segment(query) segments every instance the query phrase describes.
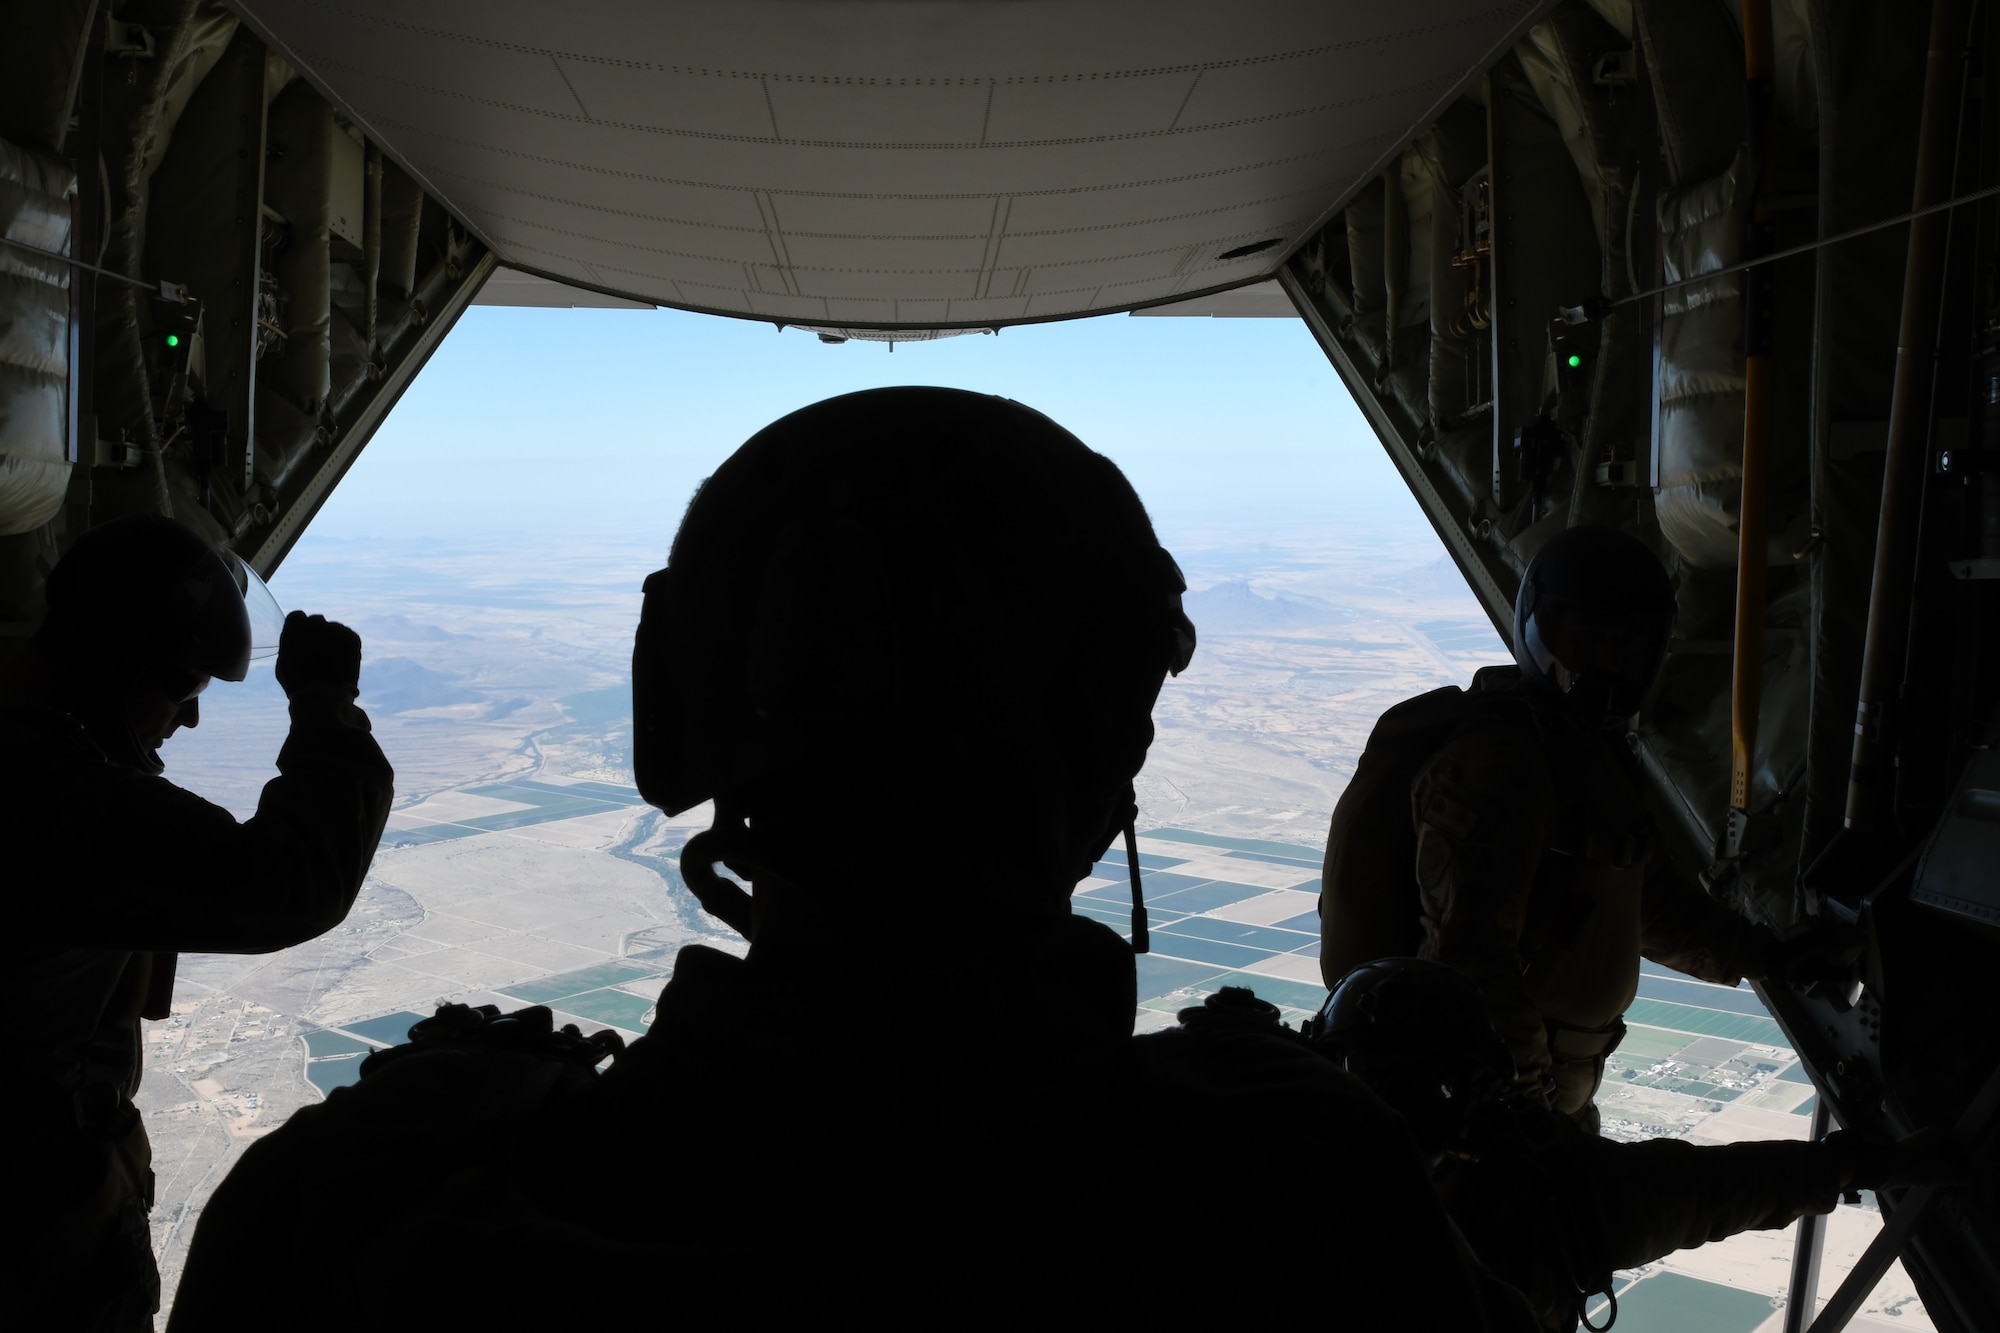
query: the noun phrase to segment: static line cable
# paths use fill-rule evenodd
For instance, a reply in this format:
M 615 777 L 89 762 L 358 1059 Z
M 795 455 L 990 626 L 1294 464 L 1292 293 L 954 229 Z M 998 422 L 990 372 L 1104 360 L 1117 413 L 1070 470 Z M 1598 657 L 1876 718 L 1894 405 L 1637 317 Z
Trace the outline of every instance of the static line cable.
M 1620 307 L 1650 297 L 1708 281 L 1715 278 L 1821 249 L 1943 211 L 1952 209 L 2000 194 L 2000 184 L 1962 195 L 1931 205 L 1830 236 L 1738 262 L 1709 272 L 1668 283 L 1606 302 L 1599 310 Z M 1571 323 L 1583 323 L 1591 316 L 1585 315 L 1581 318 L 1570 318 Z M 1578 312 L 1586 307 L 1573 307 Z
M 175 304 L 185 304 L 189 299 L 185 284 L 162 280 L 156 283 L 134 277 L 0 235 L 0 244 L 48 259 L 138 288 L 154 295 L 156 299 Z

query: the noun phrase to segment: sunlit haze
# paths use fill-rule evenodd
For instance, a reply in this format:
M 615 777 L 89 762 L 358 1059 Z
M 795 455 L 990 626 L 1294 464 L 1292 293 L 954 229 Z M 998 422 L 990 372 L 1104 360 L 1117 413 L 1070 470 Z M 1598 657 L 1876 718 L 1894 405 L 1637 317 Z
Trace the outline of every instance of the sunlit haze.
M 1424 522 L 1382 450 L 1303 324 L 1296 320 L 1103 317 L 916 344 L 824 343 L 805 331 L 671 311 L 474 308 L 450 334 L 313 523 L 308 538 L 468 534 L 528 525 L 544 531 L 654 530 L 665 543 L 693 486 L 750 434 L 790 411 L 837 394 L 886 385 L 931 384 L 1005 395 L 1044 412 L 1121 465 L 1166 529 L 1192 522 L 1367 514 Z

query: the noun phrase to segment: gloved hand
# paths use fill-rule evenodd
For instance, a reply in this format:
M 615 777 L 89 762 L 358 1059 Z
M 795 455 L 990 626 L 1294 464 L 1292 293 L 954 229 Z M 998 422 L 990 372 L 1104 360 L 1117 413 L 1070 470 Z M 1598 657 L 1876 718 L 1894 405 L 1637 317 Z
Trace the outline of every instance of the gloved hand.
M 336 694 L 346 703 L 357 697 L 362 651 L 360 636 L 343 624 L 295 610 L 287 615 L 280 637 L 279 650 L 275 666 L 276 679 L 289 698 L 295 698 L 300 691 L 317 687 Z
M 1828 920 L 1788 939 L 1772 939 L 1766 953 L 1766 973 L 1762 980 L 1791 987 L 1806 996 L 1824 992 L 1843 1008 L 1854 983 L 1859 980 L 1864 941 L 1859 929 Z
M 1833 1156 L 1843 1193 L 1861 1190 L 1902 1189 L 1919 1186 L 1958 1183 L 1968 1178 L 1967 1168 L 1949 1131 L 1928 1127 L 1895 1142 L 1850 1130 L 1836 1130 L 1820 1140 Z

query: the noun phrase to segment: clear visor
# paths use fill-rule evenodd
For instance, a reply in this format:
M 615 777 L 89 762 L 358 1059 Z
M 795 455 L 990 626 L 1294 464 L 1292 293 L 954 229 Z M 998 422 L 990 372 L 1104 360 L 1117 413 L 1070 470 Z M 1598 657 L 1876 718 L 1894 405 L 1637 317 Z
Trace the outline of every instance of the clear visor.
M 1562 599 L 1549 599 L 1530 616 L 1525 627 L 1527 648 L 1539 670 L 1567 694 L 1589 681 L 1600 691 L 1611 716 L 1626 717 L 1639 710 L 1661 665 L 1672 624 L 1671 615 L 1649 616 L 1642 612 L 1622 611 L 1594 616 L 1580 614 L 1574 605 Z
M 218 549 L 218 553 L 242 596 L 250 625 L 250 661 L 272 659 L 277 653 L 286 613 L 266 583 L 241 557 L 226 549 Z

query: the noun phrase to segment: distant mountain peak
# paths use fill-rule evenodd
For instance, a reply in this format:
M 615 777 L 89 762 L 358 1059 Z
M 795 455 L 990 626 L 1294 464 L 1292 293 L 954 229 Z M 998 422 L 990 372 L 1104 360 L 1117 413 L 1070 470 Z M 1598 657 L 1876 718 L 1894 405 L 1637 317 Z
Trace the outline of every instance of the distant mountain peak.
M 1443 555 L 1425 564 L 1388 575 L 1380 580 L 1381 586 L 1404 593 L 1419 595 L 1461 595 L 1469 592 L 1469 585 L 1465 576 L 1449 555 Z
M 1234 634 L 1317 629 L 1341 624 L 1351 619 L 1350 612 L 1320 599 L 1285 593 L 1269 596 L 1258 593 L 1245 578 L 1222 582 L 1184 596 L 1183 605 L 1199 634 Z
M 366 637 L 374 637 L 396 642 L 440 642 L 461 640 L 470 636 L 448 631 L 440 627 L 415 621 L 400 613 L 368 617 L 355 622 L 355 627 Z
M 389 714 L 469 703 L 487 702 L 484 694 L 455 683 L 457 677 L 430 669 L 409 658 L 389 657 L 365 661 L 360 683 L 361 695 L 359 702 L 364 708 L 380 713 Z

